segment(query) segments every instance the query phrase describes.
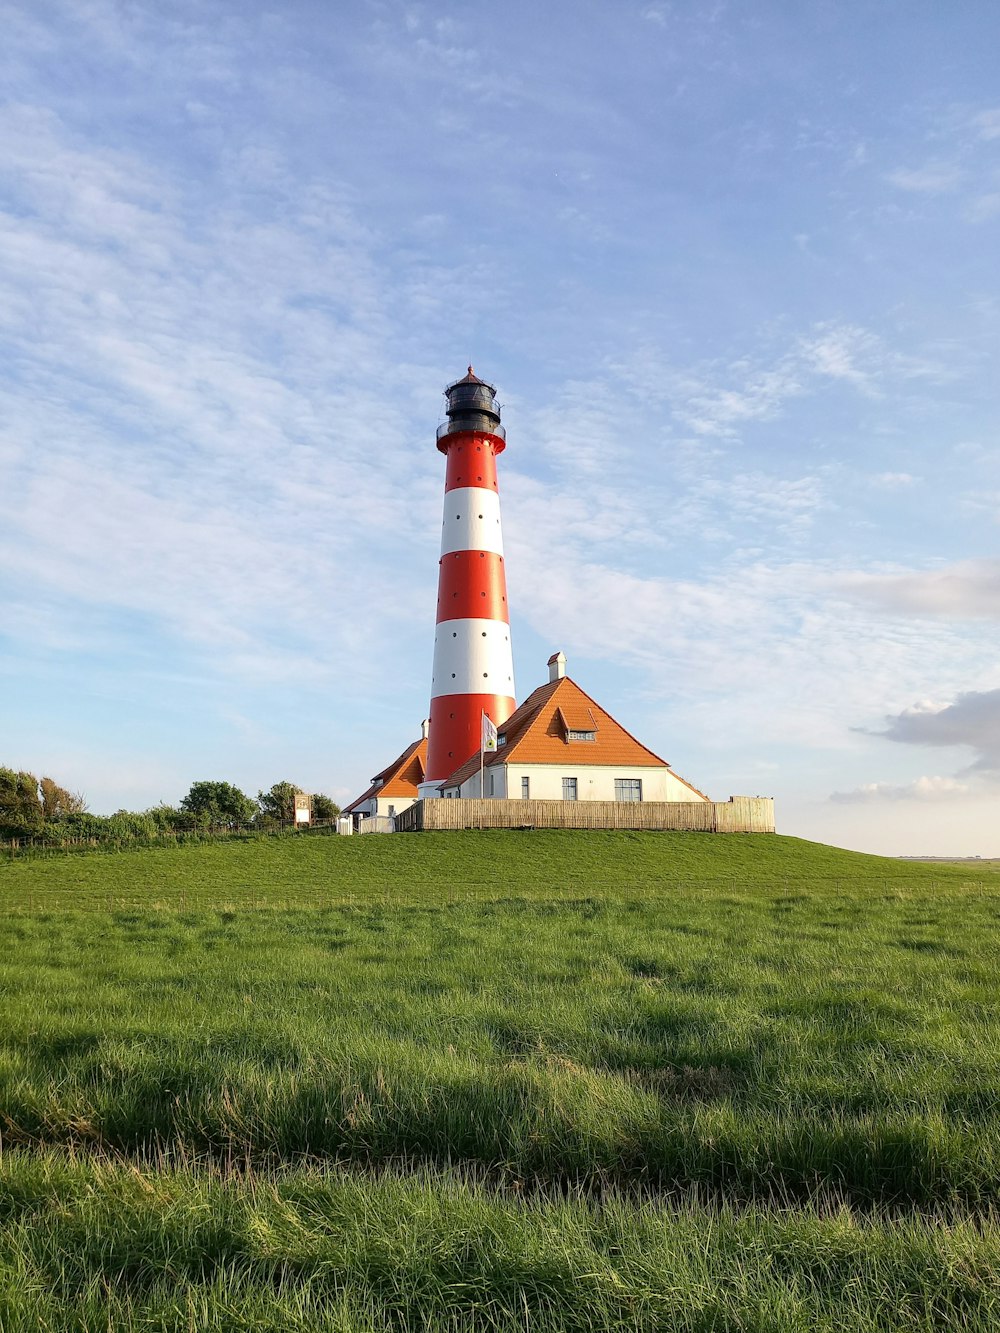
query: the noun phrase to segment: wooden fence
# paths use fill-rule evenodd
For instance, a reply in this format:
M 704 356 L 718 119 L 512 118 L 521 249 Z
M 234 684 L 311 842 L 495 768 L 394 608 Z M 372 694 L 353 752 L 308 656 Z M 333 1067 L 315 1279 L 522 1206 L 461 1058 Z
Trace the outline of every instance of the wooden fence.
M 713 832 L 718 833 L 771 833 L 775 832 L 773 797 L 733 797 L 727 802 L 631 802 L 425 798 L 395 816 L 396 832 L 492 828 L 633 829 Z

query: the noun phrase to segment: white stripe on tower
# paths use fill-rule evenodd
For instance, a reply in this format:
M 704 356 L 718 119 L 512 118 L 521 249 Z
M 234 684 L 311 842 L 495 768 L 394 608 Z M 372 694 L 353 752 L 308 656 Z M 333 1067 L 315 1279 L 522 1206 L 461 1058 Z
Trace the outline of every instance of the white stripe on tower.
M 495 620 L 476 619 L 458 619 L 439 622 L 436 633 L 431 698 L 443 695 L 496 694 L 508 695 L 513 689 L 513 667 L 508 623 Z
M 495 491 L 477 487 L 462 487 L 447 492 L 445 500 L 441 550 L 442 556 L 457 551 L 487 551 L 502 556 L 503 550 L 499 496 Z

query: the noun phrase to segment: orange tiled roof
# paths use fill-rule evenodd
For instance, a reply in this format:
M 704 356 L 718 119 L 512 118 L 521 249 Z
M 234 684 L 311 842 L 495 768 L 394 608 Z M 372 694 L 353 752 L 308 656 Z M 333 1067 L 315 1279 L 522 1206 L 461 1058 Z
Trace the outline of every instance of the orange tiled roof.
M 574 766 L 671 767 L 668 763 L 639 742 L 592 699 L 569 677 L 561 677 L 537 688 L 497 731 L 506 740 L 497 750 L 485 755 L 485 766 L 514 762 L 528 764 L 565 764 L 570 756 Z M 467 781 L 479 767 L 480 757 L 476 752 L 442 784 L 450 788 Z M 566 729 L 596 732 L 593 741 L 566 741 Z M 695 787 L 691 790 L 703 796 Z
M 343 813 L 353 812 L 356 807 L 374 796 L 398 796 L 416 798 L 418 785 L 423 780 L 427 754 L 427 738 L 422 738 L 409 746 L 400 756 L 373 778 L 372 785 L 361 795 L 344 808 Z

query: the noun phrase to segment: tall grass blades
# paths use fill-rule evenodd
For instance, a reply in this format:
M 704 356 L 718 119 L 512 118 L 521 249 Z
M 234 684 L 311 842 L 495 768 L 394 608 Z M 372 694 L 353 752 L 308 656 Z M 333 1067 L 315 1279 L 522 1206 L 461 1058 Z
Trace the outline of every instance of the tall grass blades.
M 996 1099 L 1000 882 L 993 868 L 899 865 L 781 839 L 659 834 L 509 834 L 257 842 L 5 865 L 0 884 L 0 1329 L 40 1327 L 893 1329 L 995 1327 L 1000 1120 Z

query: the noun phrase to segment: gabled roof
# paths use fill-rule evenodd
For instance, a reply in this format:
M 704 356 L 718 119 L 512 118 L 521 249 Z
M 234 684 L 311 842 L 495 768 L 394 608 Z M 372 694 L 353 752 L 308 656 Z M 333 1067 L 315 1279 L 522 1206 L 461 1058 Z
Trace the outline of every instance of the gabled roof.
M 343 809 L 343 813 L 351 813 L 362 803 L 376 796 L 417 797 L 418 784 L 423 781 L 426 764 L 428 740 L 421 738 L 409 746 L 400 756 L 373 778 L 370 788 Z
M 537 688 L 498 730 L 498 737 L 504 738 L 497 750 L 485 755 L 484 766 L 512 763 L 587 766 L 654 767 L 670 768 L 669 764 L 639 742 L 566 675 Z M 459 786 L 475 773 L 479 766 L 480 757 L 477 751 L 441 785 L 448 788 Z M 567 730 L 594 731 L 594 740 L 567 741 Z M 704 794 L 691 787 L 700 797 Z

